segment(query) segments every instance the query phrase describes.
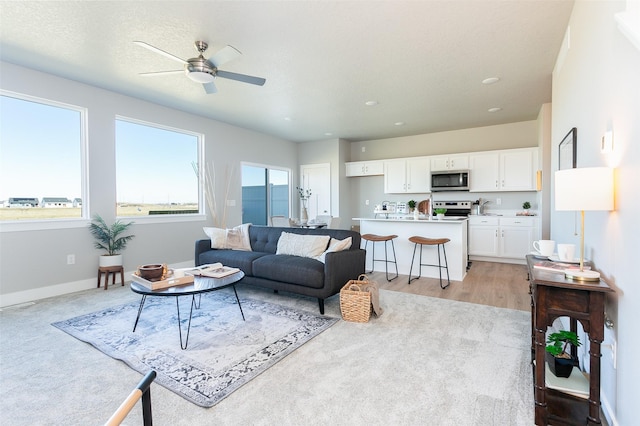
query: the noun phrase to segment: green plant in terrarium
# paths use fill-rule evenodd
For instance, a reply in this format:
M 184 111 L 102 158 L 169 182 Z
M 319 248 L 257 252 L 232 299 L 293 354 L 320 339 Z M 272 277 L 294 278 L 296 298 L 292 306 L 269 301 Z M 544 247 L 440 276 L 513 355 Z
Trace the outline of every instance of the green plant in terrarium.
M 530 202 L 526 201 L 525 201 L 522 206 L 523 209 L 527 210 L 531 208 L 531 206 Z
M 571 355 L 566 351 L 569 344 L 578 347 L 582 345 L 577 334 L 571 331 L 561 330 L 561 331 L 550 334 L 547 339 L 546 351 L 555 357 L 570 359 Z
M 415 209 L 416 205 L 417 204 L 415 200 L 409 200 L 407 204 L 408 206 L 411 210 Z

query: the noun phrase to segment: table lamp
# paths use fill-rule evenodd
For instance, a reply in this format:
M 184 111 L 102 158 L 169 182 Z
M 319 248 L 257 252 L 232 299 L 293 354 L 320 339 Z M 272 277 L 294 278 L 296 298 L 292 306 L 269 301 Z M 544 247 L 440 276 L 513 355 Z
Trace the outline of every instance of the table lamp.
M 584 223 L 585 211 L 590 210 L 610 211 L 614 209 L 613 196 L 613 169 L 606 167 L 591 167 L 587 168 L 577 168 L 555 171 L 555 211 L 581 211 L 580 258 L 580 270 L 565 270 L 565 277 L 583 281 L 596 281 L 600 279 L 600 273 L 596 271 L 584 270 Z

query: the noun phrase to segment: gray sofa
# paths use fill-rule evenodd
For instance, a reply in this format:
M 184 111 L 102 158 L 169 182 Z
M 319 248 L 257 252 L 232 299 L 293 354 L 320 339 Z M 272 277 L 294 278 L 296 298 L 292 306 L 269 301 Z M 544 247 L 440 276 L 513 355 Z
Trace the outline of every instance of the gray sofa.
M 317 298 L 319 305 L 320 313 L 324 315 L 324 300 L 329 297 L 338 293 L 348 280 L 357 278 L 365 269 L 365 251 L 360 248 L 361 238 L 359 233 L 350 230 L 288 228 L 257 226 L 251 225 L 248 230 L 252 251 L 217 249 L 211 249 L 211 239 L 196 240 L 195 249 L 195 266 L 219 262 L 227 266 L 240 268 L 246 275 L 240 282 L 272 289 L 276 292 L 280 290 Z M 326 253 L 325 263 L 312 258 L 290 255 L 276 255 L 278 240 L 283 231 L 292 233 L 308 235 L 327 235 L 340 241 L 351 236 L 352 242 L 351 248 L 343 251 Z

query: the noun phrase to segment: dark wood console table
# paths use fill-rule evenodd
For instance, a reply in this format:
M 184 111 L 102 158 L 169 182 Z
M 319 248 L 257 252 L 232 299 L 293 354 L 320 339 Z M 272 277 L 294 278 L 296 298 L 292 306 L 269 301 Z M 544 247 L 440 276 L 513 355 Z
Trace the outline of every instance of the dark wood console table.
M 600 425 L 600 369 L 601 357 L 600 346 L 604 336 L 604 305 L 606 293 L 614 291 L 603 281 L 583 282 L 567 279 L 564 274 L 534 268 L 535 263 L 540 261 L 531 255 L 527 255 L 532 303 L 532 357 L 534 361 L 534 369 L 535 425 Z M 582 398 L 566 392 L 547 387 L 545 379 L 545 352 L 547 327 L 551 326 L 555 319 L 564 316 L 570 317 L 572 331 L 576 330 L 578 320 L 589 337 L 590 370 L 588 388 L 588 398 Z

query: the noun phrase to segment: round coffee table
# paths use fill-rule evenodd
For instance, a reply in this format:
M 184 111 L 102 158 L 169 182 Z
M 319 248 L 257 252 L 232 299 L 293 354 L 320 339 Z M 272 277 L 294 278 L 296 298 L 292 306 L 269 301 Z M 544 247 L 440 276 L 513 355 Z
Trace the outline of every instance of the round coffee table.
M 152 290 L 139 283 L 132 281 L 130 287 L 132 291 L 142 295 L 138 312 L 132 332 L 135 332 L 145 301 L 147 296 L 170 296 L 176 298 L 176 302 L 180 340 L 180 345 L 183 350 L 187 348 L 193 309 L 200 309 L 201 294 L 220 290 L 229 287 L 233 287 L 234 292 L 243 320 L 245 319 L 241 304 L 236 291 L 235 284 L 244 277 L 244 272 L 241 271 L 221 278 L 199 277 L 194 277 L 194 282 L 190 284 L 177 286 L 156 290 Z M 191 306 L 185 340 L 183 344 L 181 324 L 180 326 L 180 315 L 179 296 L 191 296 Z M 196 294 L 199 298 L 196 304 Z

